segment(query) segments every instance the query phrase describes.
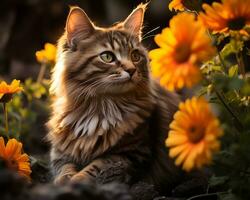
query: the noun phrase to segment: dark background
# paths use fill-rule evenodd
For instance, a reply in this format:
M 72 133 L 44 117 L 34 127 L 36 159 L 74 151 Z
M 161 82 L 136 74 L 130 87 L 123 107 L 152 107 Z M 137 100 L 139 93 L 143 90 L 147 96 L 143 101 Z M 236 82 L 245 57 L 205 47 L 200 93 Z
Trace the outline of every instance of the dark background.
M 39 65 L 36 61 L 35 56 L 35 52 L 43 48 L 44 43 L 49 42 L 55 44 L 62 33 L 63 33 L 66 20 L 70 5 L 77 5 L 84 9 L 91 19 L 98 25 L 103 26 L 107 26 L 126 18 L 129 13 L 142 1 L 140 0 L 127 0 L 122 1 L 114 0 L 5 0 L 1 0 L 0 17 L 0 74 L 6 76 L 13 78 L 22 79 L 31 76 L 35 77 L 39 70 Z M 167 26 L 170 15 L 168 8 L 168 1 L 158 0 L 153 0 L 149 7 L 145 21 L 145 31 L 151 30 L 151 29 L 162 25 Z M 150 46 L 153 42 L 153 37 L 149 37 L 145 42 Z M 152 34 L 155 34 L 161 30 L 158 30 Z
M 39 65 L 36 61 L 35 56 L 35 52 L 43 48 L 45 43 L 48 42 L 56 44 L 59 37 L 63 33 L 66 19 L 70 5 L 74 6 L 77 5 L 84 9 L 91 19 L 98 25 L 103 26 L 107 26 L 126 18 L 130 13 L 139 3 L 148 1 L 138 0 L 1 0 L 0 7 L 0 79 L 11 79 L 15 78 L 23 80 L 28 77 L 36 77 L 39 70 Z M 149 5 L 145 18 L 145 24 L 144 33 L 145 33 L 159 26 L 160 28 L 148 35 L 154 35 L 160 32 L 162 28 L 168 26 L 168 22 L 171 16 L 176 13 L 171 13 L 168 8 L 169 0 L 152 0 Z M 154 48 L 153 36 L 143 40 L 148 49 Z

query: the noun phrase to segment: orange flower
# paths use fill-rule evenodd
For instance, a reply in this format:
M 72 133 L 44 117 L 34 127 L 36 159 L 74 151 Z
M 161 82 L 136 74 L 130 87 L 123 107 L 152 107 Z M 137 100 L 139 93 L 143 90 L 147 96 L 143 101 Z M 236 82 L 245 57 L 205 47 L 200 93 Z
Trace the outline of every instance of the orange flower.
M 242 30 L 246 25 L 250 25 L 250 0 L 225 0 L 220 3 L 214 2 L 211 6 L 207 4 L 203 4 L 203 8 L 205 12 L 206 13 L 200 13 L 199 17 L 203 22 L 205 26 L 213 31 L 213 33 L 218 33 L 227 32 L 230 30 L 237 30 L 235 31 Z
M 175 164 L 179 166 L 182 164 L 182 168 L 187 171 L 189 171 L 194 168 L 201 168 L 205 164 L 209 164 L 212 159 L 212 153 L 218 151 L 220 146 L 218 139 L 223 133 L 219 125 L 219 121 L 218 120 L 211 111 L 208 102 L 203 98 L 198 98 L 194 97 L 191 99 L 189 99 L 179 105 L 179 109 L 174 116 L 174 120 L 170 125 L 170 131 L 168 137 L 166 141 L 166 145 L 170 148 L 169 154 L 172 159 L 176 157 Z
M 56 54 L 57 50 L 55 46 L 55 45 L 48 43 L 46 43 L 43 50 L 37 51 L 36 54 L 37 61 L 41 63 L 54 63 L 56 59 Z
M 181 13 L 173 17 L 170 21 L 170 27 L 163 29 L 162 33 L 157 35 L 155 38 L 156 43 L 160 48 L 153 50 L 148 54 L 151 59 L 151 63 L 152 73 L 154 77 L 159 78 L 161 85 L 165 86 L 168 90 L 180 89 L 184 87 L 191 87 L 199 81 L 201 77 L 200 71 L 198 67 L 201 62 L 206 61 L 215 54 L 215 50 L 212 46 L 211 41 L 200 21 L 196 21 L 194 15 L 190 13 Z
M 200 0 L 172 0 L 169 5 L 169 8 L 171 12 L 174 9 L 176 11 L 193 10 L 200 10 Z
M 171 12 L 174 8 L 175 11 L 179 10 L 180 11 L 184 11 L 185 8 L 183 4 L 183 0 L 172 0 L 169 5 L 169 9 Z
M 19 142 L 15 139 L 9 139 L 5 147 L 5 143 L 3 137 L 0 137 L 0 157 L 6 164 L 9 169 L 14 171 L 18 172 L 18 174 L 29 179 L 30 179 L 31 169 L 30 170 L 29 156 L 26 154 L 22 154 L 22 143 Z
M 23 90 L 21 86 L 20 85 L 20 81 L 15 79 L 15 81 L 14 79 L 10 85 L 9 85 L 4 81 L 3 80 L 0 84 L 0 101 L 3 102 L 7 102 L 11 99 L 12 95 L 13 94 Z

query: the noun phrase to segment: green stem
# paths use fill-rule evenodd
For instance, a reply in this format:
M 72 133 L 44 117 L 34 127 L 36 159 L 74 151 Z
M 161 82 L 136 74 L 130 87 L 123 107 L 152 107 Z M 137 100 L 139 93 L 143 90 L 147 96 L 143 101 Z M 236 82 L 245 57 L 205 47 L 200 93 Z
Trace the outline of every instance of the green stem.
M 225 63 L 223 59 L 219 50 L 218 49 L 217 47 L 218 56 L 222 67 L 224 71 L 223 75 L 224 74 L 225 74 L 227 68 Z M 212 42 L 213 38 L 211 34 L 207 28 L 207 33 L 211 40 Z
M 240 132 L 243 128 L 243 126 L 239 118 L 238 117 L 230 107 L 225 100 L 223 95 L 217 90 L 215 88 L 215 92 L 218 98 L 224 106 L 226 109 L 232 116 L 233 117 L 236 124 L 236 127 Z
M 40 69 L 37 80 L 38 84 L 39 82 L 40 84 L 45 74 L 46 70 L 46 65 L 47 64 L 43 63 L 40 68 Z
M 5 129 L 8 140 L 9 138 L 9 132 L 8 119 L 8 115 L 7 104 L 5 103 L 3 103 L 4 118 L 5 124 Z
M 216 193 L 202 194 L 188 198 L 187 200 L 193 200 L 197 198 L 201 199 L 199 198 L 201 197 L 207 197 L 217 195 L 224 194 L 228 194 L 228 192 L 218 192 Z
M 236 57 L 239 68 L 239 71 L 240 73 L 243 77 L 244 79 L 246 74 L 245 69 L 245 65 L 244 64 L 242 52 L 238 52 L 240 53 L 236 53 Z
M 218 98 L 227 111 L 230 113 L 234 120 L 237 130 L 240 131 L 242 130 L 244 126 L 243 125 L 238 117 L 234 112 L 226 101 L 225 99 L 226 99 L 222 92 L 220 93 L 218 90 L 210 80 L 205 77 L 203 78 L 211 84 L 213 84 L 215 93 Z

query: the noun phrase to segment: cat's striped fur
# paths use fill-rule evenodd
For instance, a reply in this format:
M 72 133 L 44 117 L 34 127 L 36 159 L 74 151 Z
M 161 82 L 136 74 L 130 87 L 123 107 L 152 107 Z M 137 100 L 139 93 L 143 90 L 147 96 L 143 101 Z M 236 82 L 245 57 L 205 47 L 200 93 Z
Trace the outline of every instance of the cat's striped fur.
M 148 181 L 157 185 L 166 185 L 165 190 L 169 191 L 179 182 L 182 175 L 179 169 L 174 166 L 173 161 L 169 158 L 164 142 L 168 132 L 168 126 L 177 108 L 179 101 L 177 95 L 166 91 L 151 79 L 148 64 L 147 51 L 140 42 L 142 22 L 146 5 L 139 5 L 125 21 L 110 28 L 101 28 L 94 26 L 85 13 L 79 8 L 72 8 L 67 21 L 66 31 L 59 41 L 58 48 L 58 60 L 53 72 L 51 91 L 53 95 L 52 116 L 48 123 L 49 131 L 48 137 L 51 143 L 51 163 L 55 177 L 54 181 L 58 184 L 67 181 L 81 181 L 92 182 L 106 167 L 120 162 L 126 167 L 122 169 L 132 177 L 129 182 L 140 180 Z M 116 58 L 112 63 L 106 63 L 101 60 L 99 55 L 107 50 L 113 52 Z M 139 61 L 133 62 L 131 58 L 131 51 L 136 50 L 140 57 Z M 123 76 L 128 77 L 130 79 L 125 81 Z

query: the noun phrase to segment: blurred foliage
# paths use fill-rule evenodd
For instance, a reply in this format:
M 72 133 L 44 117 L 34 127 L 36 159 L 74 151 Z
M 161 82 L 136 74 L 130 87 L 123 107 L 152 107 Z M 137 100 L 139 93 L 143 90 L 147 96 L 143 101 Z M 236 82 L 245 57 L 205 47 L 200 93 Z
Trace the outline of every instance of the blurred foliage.
M 248 73 L 244 74 L 241 71 L 240 67 L 246 67 L 239 65 L 246 64 L 236 58 L 239 54 L 245 54 L 247 53 L 244 48 L 244 43 L 250 38 L 245 38 L 239 34 L 235 37 L 236 33 L 232 32 L 229 40 L 215 58 L 203 65 L 202 70 L 204 76 L 203 85 L 199 92 L 201 94 L 206 94 L 212 103 L 216 103 L 216 105 L 219 109 L 219 117 L 224 129 L 225 134 L 221 141 L 222 143 L 222 150 L 214 158 L 214 164 L 211 166 L 214 172 L 214 176 L 210 179 L 210 187 L 219 189 L 221 191 L 228 191 L 225 193 L 219 194 L 219 200 L 237 200 L 250 199 L 250 150 L 249 146 L 250 142 L 250 77 Z M 227 37 L 229 36 L 222 35 L 220 37 Z
M 18 138 L 32 134 L 31 128 L 36 125 L 38 117 L 38 110 L 43 110 L 43 112 L 48 113 L 48 87 L 49 85 L 47 80 L 45 80 L 41 83 L 35 82 L 31 79 L 26 79 L 23 85 L 24 92 L 15 94 L 11 102 L 7 104 L 9 124 L 9 133 L 10 137 Z M 5 131 L 3 113 L 0 116 L 0 133 L 6 135 Z

